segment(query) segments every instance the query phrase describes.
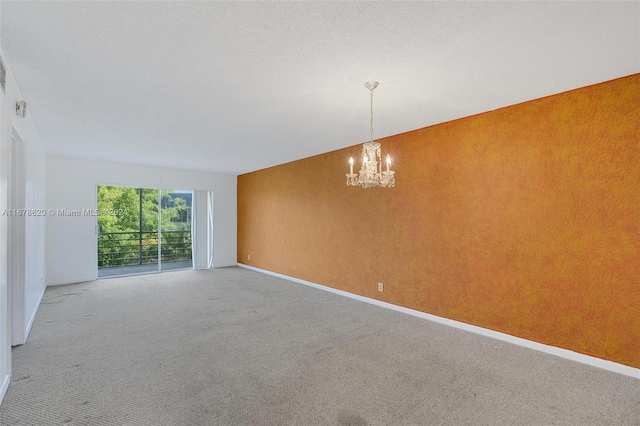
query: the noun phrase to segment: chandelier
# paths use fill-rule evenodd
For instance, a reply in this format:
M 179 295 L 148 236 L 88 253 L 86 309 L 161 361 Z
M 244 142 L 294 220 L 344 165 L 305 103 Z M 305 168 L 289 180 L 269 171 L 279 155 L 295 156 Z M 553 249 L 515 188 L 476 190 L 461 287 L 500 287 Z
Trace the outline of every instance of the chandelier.
M 370 90 L 370 141 L 363 144 L 362 164 L 359 174 L 354 174 L 353 171 L 354 160 L 351 156 L 349 160 L 350 168 L 350 173 L 346 175 L 346 182 L 347 186 L 360 186 L 364 188 L 379 187 L 395 187 L 395 172 L 390 170 L 391 158 L 388 154 L 386 160 L 386 171 L 383 171 L 381 148 L 381 143 L 373 141 L 373 91 L 380 84 L 376 81 L 370 81 L 365 83 L 365 87 Z

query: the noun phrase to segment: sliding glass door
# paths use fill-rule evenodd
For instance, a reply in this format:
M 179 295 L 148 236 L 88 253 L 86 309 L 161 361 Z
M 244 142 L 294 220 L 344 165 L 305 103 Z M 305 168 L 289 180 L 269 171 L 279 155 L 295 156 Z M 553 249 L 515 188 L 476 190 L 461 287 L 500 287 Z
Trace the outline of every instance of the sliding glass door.
M 192 268 L 191 225 L 191 191 L 181 191 L 109 186 L 98 186 L 98 249 L 98 276 L 102 277 L 146 273 L 172 269 Z

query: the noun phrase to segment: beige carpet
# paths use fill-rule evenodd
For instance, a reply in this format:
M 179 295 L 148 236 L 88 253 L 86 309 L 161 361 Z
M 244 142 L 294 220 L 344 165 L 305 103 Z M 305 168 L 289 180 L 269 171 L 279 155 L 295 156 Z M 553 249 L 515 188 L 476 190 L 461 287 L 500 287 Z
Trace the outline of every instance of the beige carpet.
M 451 425 L 640 425 L 640 381 L 430 322 L 262 274 L 235 267 L 208 271 L 188 271 L 104 280 L 48 289 L 27 344 L 13 349 L 13 379 L 0 410 L 0 425 Z

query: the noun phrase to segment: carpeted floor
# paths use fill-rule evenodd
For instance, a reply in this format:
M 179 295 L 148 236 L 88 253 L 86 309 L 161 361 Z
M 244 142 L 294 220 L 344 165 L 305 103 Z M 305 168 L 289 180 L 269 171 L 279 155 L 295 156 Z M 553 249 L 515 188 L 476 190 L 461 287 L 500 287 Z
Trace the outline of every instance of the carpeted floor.
M 207 271 L 186 271 L 114 279 L 48 288 L 27 344 L 13 349 L 13 378 L 0 411 L 0 425 L 20 425 L 434 425 L 640 425 L 640 381 L 470 333 L 244 269 L 234 267 Z

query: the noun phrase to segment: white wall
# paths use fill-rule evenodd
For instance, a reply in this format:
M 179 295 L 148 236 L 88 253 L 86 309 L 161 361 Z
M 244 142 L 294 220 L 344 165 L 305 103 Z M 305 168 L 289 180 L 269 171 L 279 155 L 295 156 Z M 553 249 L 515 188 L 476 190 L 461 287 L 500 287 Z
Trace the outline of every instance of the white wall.
M 5 392 L 11 370 L 10 347 L 12 339 L 11 331 L 13 323 L 19 325 L 12 335 L 19 337 L 13 343 L 24 343 L 40 303 L 45 287 L 45 217 L 27 217 L 24 221 L 25 238 L 23 242 L 24 269 L 22 276 L 26 278 L 16 287 L 10 287 L 8 258 L 10 253 L 15 256 L 9 235 L 9 217 L 1 213 L 10 207 L 9 190 L 12 184 L 12 133 L 19 135 L 24 153 L 24 162 L 26 166 L 24 173 L 26 188 L 22 188 L 25 192 L 25 208 L 32 209 L 46 207 L 46 155 L 28 108 L 26 118 L 19 118 L 15 112 L 16 102 L 22 99 L 6 59 L 1 57 L 6 70 L 6 85 L 4 95 L 0 92 L 0 326 L 0 401 Z
M 93 209 L 97 208 L 96 185 L 110 185 L 151 188 L 213 191 L 215 195 L 214 216 L 214 266 L 219 267 L 236 265 L 236 175 L 209 173 L 115 163 L 83 160 L 59 157 L 49 157 L 47 164 L 47 209 L 63 209 L 72 210 Z M 47 285 L 55 285 L 95 280 L 97 276 L 97 237 L 96 232 L 97 218 L 93 216 L 62 216 L 47 215 Z

